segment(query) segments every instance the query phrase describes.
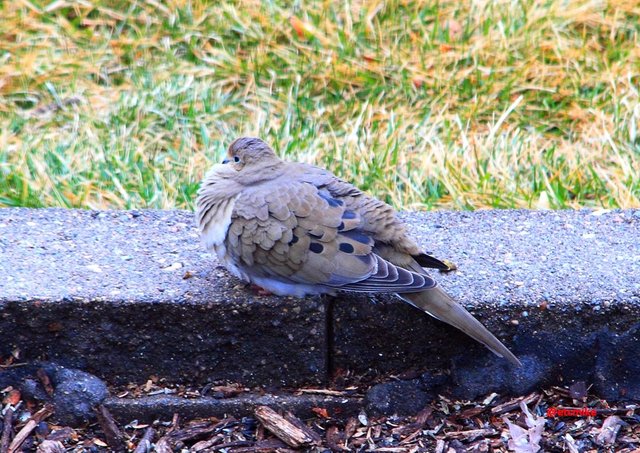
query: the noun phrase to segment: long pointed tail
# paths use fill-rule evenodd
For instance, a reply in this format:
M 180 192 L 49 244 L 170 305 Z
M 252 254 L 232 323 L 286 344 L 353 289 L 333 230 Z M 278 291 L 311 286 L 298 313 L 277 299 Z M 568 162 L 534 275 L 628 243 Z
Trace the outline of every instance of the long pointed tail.
M 417 293 L 406 293 L 399 295 L 405 300 L 413 305 L 418 307 L 440 320 L 445 322 L 457 328 L 484 345 L 497 355 L 503 357 L 516 366 L 521 366 L 519 359 L 461 305 L 454 300 L 443 290 L 439 286 L 425 291 Z

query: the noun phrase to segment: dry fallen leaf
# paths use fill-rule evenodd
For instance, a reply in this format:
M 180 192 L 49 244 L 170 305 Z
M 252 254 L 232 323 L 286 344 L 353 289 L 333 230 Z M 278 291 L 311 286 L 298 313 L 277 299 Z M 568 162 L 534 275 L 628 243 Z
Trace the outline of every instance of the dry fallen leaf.
M 305 23 L 297 17 L 295 16 L 291 16 L 290 21 L 290 23 L 297 35 L 300 39 L 305 39 L 306 37 L 307 31 L 307 27 Z
M 525 429 L 509 421 L 506 417 L 503 419 L 508 426 L 511 438 L 508 442 L 509 449 L 518 453 L 537 453 L 541 448 L 539 444 L 542 438 L 542 433 L 544 428 L 545 420 L 543 417 L 538 417 L 531 414 L 525 403 L 521 402 L 520 405 L 521 409 L 525 415 L 525 419 L 528 429 Z
M 425 81 L 423 77 L 419 76 L 415 76 L 412 80 L 412 85 L 413 83 L 414 87 L 418 89 L 422 87 Z
M 564 436 L 565 445 L 567 446 L 567 447 L 570 453 L 578 453 L 580 452 L 579 448 L 575 442 L 575 441 L 572 436 L 568 433 Z
M 54 389 L 51 381 L 45 370 L 41 368 L 37 370 L 37 376 L 46 392 L 49 396 L 53 396 L 54 392 Z
M 596 436 L 596 442 L 600 445 L 605 446 L 614 444 L 617 436 L 618 432 L 625 422 L 624 422 L 617 416 L 613 415 L 608 417 L 604 420 L 603 424 Z
M 93 438 L 93 443 L 98 446 L 102 447 L 104 448 L 109 446 L 103 441 L 99 439 L 95 438 L 94 440 Z
M 8 404 L 12 406 L 14 406 L 18 404 L 21 399 L 21 395 L 20 391 L 16 389 L 11 389 L 8 393 L 3 400 L 3 404 L 7 405 Z
M 444 22 L 443 26 L 448 32 L 448 36 L 450 41 L 454 41 L 458 39 L 462 36 L 462 32 L 463 30 L 462 26 L 459 22 L 454 19 L 451 19 Z
M 587 387 L 585 381 L 578 381 L 569 386 L 569 391 L 571 398 L 582 401 L 587 395 Z
M 314 407 L 313 406 L 312 410 L 314 413 L 323 418 L 327 418 L 326 419 L 330 418 L 330 416 L 326 408 Z

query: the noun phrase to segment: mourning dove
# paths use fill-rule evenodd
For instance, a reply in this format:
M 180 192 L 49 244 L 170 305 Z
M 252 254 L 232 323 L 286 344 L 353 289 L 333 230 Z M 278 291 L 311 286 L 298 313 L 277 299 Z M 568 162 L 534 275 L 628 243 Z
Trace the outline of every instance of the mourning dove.
M 413 239 L 408 236 L 405 226 L 391 206 L 364 193 L 353 185 L 338 178 L 328 171 L 311 165 L 281 160 L 265 142 L 257 138 L 243 137 L 232 142 L 222 164 L 214 165 L 204 178 L 197 195 L 196 220 L 205 248 L 215 251 L 219 259 L 232 274 L 278 295 L 302 297 L 306 295 L 351 291 L 370 293 L 397 293 L 400 298 L 464 332 L 513 364 L 520 365 L 519 360 L 493 335 L 464 308 L 450 297 L 423 268 L 450 269 L 449 265 L 423 252 Z

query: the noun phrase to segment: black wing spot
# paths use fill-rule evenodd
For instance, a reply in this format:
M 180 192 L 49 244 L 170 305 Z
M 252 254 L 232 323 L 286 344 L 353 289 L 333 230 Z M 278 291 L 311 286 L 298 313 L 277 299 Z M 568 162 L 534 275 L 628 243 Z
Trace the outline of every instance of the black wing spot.
M 296 243 L 297 243 L 299 238 L 295 235 L 292 235 L 292 239 L 289 241 L 288 245 L 290 246 Z
M 331 197 L 321 192 L 319 192 L 319 196 L 325 200 L 329 205 L 329 206 L 334 207 L 342 206 L 345 203 L 341 200 L 339 200 Z
M 354 252 L 354 248 L 352 244 L 346 243 L 340 243 L 339 248 L 340 251 L 350 254 Z
M 344 222 L 341 222 L 337 229 L 339 230 L 337 231 L 341 231 L 344 230 L 345 226 Z
M 345 219 L 349 220 L 351 219 L 355 219 L 357 216 L 355 212 L 348 210 L 347 210 L 343 213 L 342 218 Z
M 352 230 L 342 233 L 342 235 L 354 240 L 363 244 L 368 244 L 372 243 L 370 236 L 366 234 L 356 230 Z
M 313 252 L 318 254 L 323 252 L 324 248 L 322 244 L 311 242 L 313 243 L 310 243 L 309 249 Z

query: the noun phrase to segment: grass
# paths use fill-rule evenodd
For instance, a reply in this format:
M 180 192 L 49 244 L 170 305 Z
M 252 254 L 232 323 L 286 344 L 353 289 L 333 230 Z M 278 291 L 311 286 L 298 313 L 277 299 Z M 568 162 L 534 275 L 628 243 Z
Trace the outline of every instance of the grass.
M 93 208 L 192 208 L 199 181 L 211 163 L 220 160 L 226 146 L 238 135 L 259 135 L 274 145 L 283 156 L 323 166 L 401 209 L 640 207 L 640 8 L 635 0 L 615 0 L 411 1 L 211 2 L 202 0 L 66 1 L 19 0 L 0 3 L 0 206 L 55 206 Z

